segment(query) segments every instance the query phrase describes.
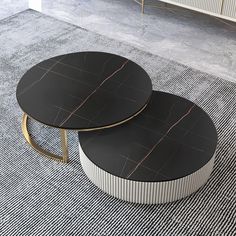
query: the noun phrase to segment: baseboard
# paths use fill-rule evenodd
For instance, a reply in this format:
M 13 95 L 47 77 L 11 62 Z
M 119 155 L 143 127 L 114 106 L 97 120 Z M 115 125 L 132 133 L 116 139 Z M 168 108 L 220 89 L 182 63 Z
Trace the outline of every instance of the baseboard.
M 204 14 L 210 15 L 216 17 L 227 20 L 231 21 L 236 22 L 236 18 L 234 18 L 227 16 L 217 13 L 212 12 L 198 8 L 190 6 L 176 2 L 169 0 L 159 0 L 159 1 L 173 5 L 185 8 L 191 10 L 203 13 Z

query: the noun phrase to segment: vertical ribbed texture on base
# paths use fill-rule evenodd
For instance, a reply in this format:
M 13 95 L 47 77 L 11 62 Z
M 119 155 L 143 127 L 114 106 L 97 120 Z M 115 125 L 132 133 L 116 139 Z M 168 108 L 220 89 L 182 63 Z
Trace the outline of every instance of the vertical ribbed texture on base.
M 170 181 L 156 182 L 147 182 L 135 181 L 118 177 L 107 172 L 95 165 L 85 154 L 80 145 L 80 160 L 84 171 L 89 179 L 98 187 L 105 192 L 113 196 L 123 200 L 135 203 L 152 204 L 164 203 L 174 201 L 182 198 L 187 196 L 196 191 L 204 184 L 205 184 L 209 177 L 213 168 L 215 154 L 211 159 L 211 160 L 200 169 L 195 172 L 194 173 L 178 179 Z
M 197 8 L 211 12 L 217 13 L 221 13 L 220 12 L 222 1 L 220 0 L 172 0 L 173 3 L 177 2 L 178 3 Z
M 236 18 L 236 1 L 234 0 L 225 0 L 224 2 L 222 14 L 226 16 L 227 16 L 231 17 Z

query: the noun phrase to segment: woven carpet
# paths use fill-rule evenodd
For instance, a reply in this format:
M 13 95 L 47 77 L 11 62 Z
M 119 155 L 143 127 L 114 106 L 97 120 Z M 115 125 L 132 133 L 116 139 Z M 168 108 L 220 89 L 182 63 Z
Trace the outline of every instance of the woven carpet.
M 0 56 L 0 235 L 123 235 L 199 235 L 236 235 L 236 172 L 236 85 L 213 76 L 193 69 L 180 64 L 137 49 L 131 46 L 85 30 L 33 11 L 27 10 L 4 20 L 0 21 L 0 43 L 1 47 Z M 217 128 L 219 140 L 214 170 L 207 184 L 194 194 L 184 199 L 172 203 L 157 205 L 141 205 L 124 202 L 109 196 L 97 188 L 87 179 L 80 165 L 77 136 L 76 132 L 69 132 L 70 163 L 62 164 L 43 158 L 26 144 L 21 132 L 21 124 L 22 112 L 17 103 L 15 95 L 17 83 L 25 72 L 32 66 L 42 60 L 60 54 L 84 50 L 112 52 L 129 58 L 142 66 L 150 74 L 154 89 L 173 93 L 184 97 L 198 104 L 211 116 Z M 59 134 L 57 130 L 45 127 L 35 122 L 30 122 L 30 129 L 39 143 L 53 151 L 59 150 Z

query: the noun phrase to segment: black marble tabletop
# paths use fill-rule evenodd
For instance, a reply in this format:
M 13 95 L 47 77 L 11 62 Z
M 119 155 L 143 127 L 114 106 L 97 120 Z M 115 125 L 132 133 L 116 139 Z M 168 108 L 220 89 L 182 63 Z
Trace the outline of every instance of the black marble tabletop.
M 131 120 L 119 126 L 104 130 L 88 132 L 79 132 L 79 138 L 81 147 L 88 158 L 99 167 L 108 172 L 114 175 L 124 178 L 137 181 L 164 181 L 171 180 L 186 176 L 194 172 L 205 165 L 213 156 L 215 152 L 217 143 L 217 133 L 214 124 L 208 115 L 199 107 L 193 103 L 183 98 L 173 95 L 167 93 L 154 91 L 151 98 L 150 102 L 143 112 Z
M 127 120 L 140 112 L 148 102 L 152 93 L 152 85 L 149 77 L 145 70 L 135 63 L 121 56 L 100 52 L 80 52 L 55 57 L 44 61 L 36 65 L 24 74 L 18 85 L 16 94 L 18 102 L 23 111 L 32 118 L 44 124 L 58 128 L 87 130 L 101 128 L 116 125 Z

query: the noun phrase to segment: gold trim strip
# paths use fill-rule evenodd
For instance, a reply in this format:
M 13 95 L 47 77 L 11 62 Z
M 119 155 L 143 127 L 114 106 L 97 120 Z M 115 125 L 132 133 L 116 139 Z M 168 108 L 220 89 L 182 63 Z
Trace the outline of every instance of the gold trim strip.
M 42 148 L 31 138 L 27 128 L 28 120 L 28 116 L 25 112 L 23 115 L 22 124 L 22 131 L 24 136 L 26 140 L 32 148 L 39 152 L 41 154 L 53 160 L 59 161 L 60 162 L 67 163 L 68 161 L 68 154 L 67 137 L 67 131 L 64 129 L 60 129 L 61 138 L 61 142 L 62 150 L 63 155 L 61 156 L 54 154 Z
M 34 120 L 36 120 L 27 115 L 24 111 L 22 121 L 22 132 L 24 136 L 24 137 L 30 146 L 35 150 L 41 154 L 53 160 L 64 163 L 68 163 L 68 159 L 69 155 L 68 150 L 67 133 L 67 129 L 60 129 L 61 146 L 62 150 L 62 156 L 57 155 L 50 152 L 42 148 L 31 138 L 27 127 L 29 117 L 30 118 Z M 105 129 L 117 126 L 126 122 L 137 116 L 139 114 L 145 109 L 148 103 L 147 103 L 135 114 L 127 119 L 119 122 L 118 123 L 103 127 L 85 129 L 79 130 L 80 129 L 75 129 L 73 130 L 82 131 L 93 131 L 98 130 Z M 49 126 L 52 127 L 54 126 Z
M 110 125 L 104 126 L 93 128 L 76 129 L 72 128 L 64 128 L 65 131 L 65 129 L 68 130 L 72 130 L 81 132 L 86 131 L 84 132 L 91 131 L 95 131 L 114 127 L 124 123 L 130 120 L 138 115 L 145 109 L 148 104 L 150 100 L 150 97 L 148 101 L 139 111 L 138 111 L 132 116 L 126 119 L 116 123 Z M 21 109 L 23 113 L 26 113 L 24 114 L 28 116 L 27 117 L 40 123 L 53 128 L 60 129 L 60 128 L 50 125 L 43 123 L 27 114 L 23 109 Z
M 114 124 L 113 124 L 106 126 L 96 128 L 80 129 L 73 129 L 78 131 L 80 131 L 78 132 L 89 131 L 94 131 L 101 130 L 109 128 L 115 127 L 121 124 L 125 123 L 138 115 L 145 109 L 148 104 L 148 103 L 144 105 L 137 113 L 130 117 L 126 119 L 121 121 Z

